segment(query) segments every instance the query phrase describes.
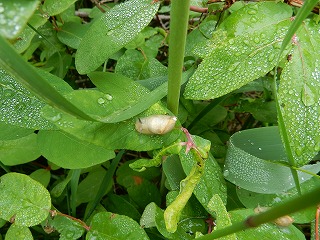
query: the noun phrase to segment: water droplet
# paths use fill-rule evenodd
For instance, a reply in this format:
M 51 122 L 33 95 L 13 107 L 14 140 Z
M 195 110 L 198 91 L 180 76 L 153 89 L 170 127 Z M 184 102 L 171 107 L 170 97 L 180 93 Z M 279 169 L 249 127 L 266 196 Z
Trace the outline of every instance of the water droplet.
M 100 98 L 99 97 L 97 101 L 98 103 L 99 104 L 104 104 L 105 103 L 105 99 L 101 97 Z
M 257 18 L 253 16 L 253 17 L 250 18 L 250 21 L 254 23 L 255 23 L 259 20 Z
M 258 44 L 260 42 L 260 38 L 256 37 L 254 38 L 254 42 Z
M 223 174 L 225 178 L 229 176 L 229 170 L 225 170 L 223 173 Z
M 230 39 L 228 42 L 230 43 L 228 44 L 232 44 L 230 45 L 234 44 L 235 40 L 234 42 L 234 39 Z
M 305 106 L 310 106 L 314 104 L 315 104 L 315 99 L 316 99 L 315 95 L 308 85 L 306 84 L 304 84 L 304 87 L 302 89 L 301 99 Z
M 257 12 L 257 11 L 253 9 L 250 9 L 246 12 L 251 15 L 255 15 Z
M 105 94 L 104 96 L 107 100 L 111 101 L 113 99 L 112 95 L 108 94 Z
M 268 61 L 271 62 L 274 60 L 275 56 L 274 52 L 273 54 L 272 52 L 268 57 Z
M 240 63 L 241 62 L 236 62 L 232 64 L 231 64 L 228 69 L 229 71 L 233 71 L 237 68 Z
M 295 152 L 297 156 L 301 156 L 303 152 L 303 151 L 302 147 L 298 146 L 295 148 Z

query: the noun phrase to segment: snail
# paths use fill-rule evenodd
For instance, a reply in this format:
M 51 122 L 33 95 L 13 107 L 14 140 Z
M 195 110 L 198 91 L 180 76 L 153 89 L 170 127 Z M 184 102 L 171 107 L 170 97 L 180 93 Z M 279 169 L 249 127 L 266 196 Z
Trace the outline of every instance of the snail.
M 142 118 L 138 118 L 135 124 L 135 129 L 139 132 L 143 134 L 155 134 L 162 135 L 167 133 L 171 131 L 174 127 L 178 117 L 166 115 L 152 115 L 147 117 Z

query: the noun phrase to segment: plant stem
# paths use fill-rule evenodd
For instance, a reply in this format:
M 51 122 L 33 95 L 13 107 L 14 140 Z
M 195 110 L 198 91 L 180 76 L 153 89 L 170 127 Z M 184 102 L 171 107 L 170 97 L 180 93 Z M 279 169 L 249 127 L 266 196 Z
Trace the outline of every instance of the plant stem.
M 306 208 L 314 206 L 320 203 L 320 194 L 319 196 L 320 186 L 312 191 L 305 194 L 296 198 L 292 199 L 272 208 L 267 211 L 253 216 L 249 216 L 245 221 L 236 223 L 228 227 L 215 231 L 210 234 L 198 238 L 196 239 L 203 240 L 209 240 L 218 238 L 232 234 L 245 229 L 257 227 L 262 224 L 270 222 L 282 216 L 291 214 L 295 212 L 300 211 Z
M 178 111 L 180 92 L 180 86 L 182 75 L 182 71 L 184 59 L 184 55 L 186 38 L 188 26 L 188 20 L 189 12 L 190 0 L 172 0 L 171 3 L 171 18 L 170 23 L 169 46 L 169 56 L 168 63 L 169 61 L 168 72 L 168 86 L 167 107 L 174 115 L 178 115 Z
M 70 198 L 71 214 L 72 216 L 76 216 L 76 195 L 78 187 L 79 180 L 81 172 L 81 169 L 74 169 L 69 171 L 73 172 L 71 174 L 70 186 L 71 190 L 71 200 Z

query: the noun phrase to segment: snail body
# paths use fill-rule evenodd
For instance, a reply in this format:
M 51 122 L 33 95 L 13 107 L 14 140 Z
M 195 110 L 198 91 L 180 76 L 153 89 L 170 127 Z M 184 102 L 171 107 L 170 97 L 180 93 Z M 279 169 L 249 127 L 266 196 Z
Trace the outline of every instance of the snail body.
M 174 127 L 178 117 L 166 115 L 152 115 L 147 117 L 142 118 L 138 118 L 135 124 L 135 129 L 139 132 L 143 134 L 148 134 L 150 135 L 154 134 L 161 135 L 165 134 L 171 131 Z

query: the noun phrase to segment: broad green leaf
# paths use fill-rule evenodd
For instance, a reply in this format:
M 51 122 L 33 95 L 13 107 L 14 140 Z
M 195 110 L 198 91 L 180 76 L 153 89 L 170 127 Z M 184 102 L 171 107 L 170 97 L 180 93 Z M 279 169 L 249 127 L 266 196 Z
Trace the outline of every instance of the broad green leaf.
M 24 61 L 16 51 L 7 41 L 0 37 L 0 64 L 2 68 L 9 72 L 13 76 L 29 90 L 36 96 L 42 99 L 51 105 L 61 110 L 83 119 L 92 120 L 91 118 L 78 108 L 64 98 L 62 94 L 57 91 L 37 70 L 28 63 Z
M 210 209 L 211 216 L 212 215 L 216 217 L 215 225 L 216 224 L 215 230 L 218 229 L 222 229 L 231 225 L 231 221 L 227 211 L 225 205 L 219 195 L 215 194 L 210 200 L 208 204 L 208 208 Z M 226 237 L 219 238 L 222 240 L 235 240 L 237 239 L 235 234 L 233 234 Z
M 29 162 L 37 159 L 41 154 L 38 148 L 37 143 L 37 135 L 33 133 L 30 135 L 12 140 L 0 141 L 0 161 L 4 164 L 8 166 L 12 166 Z
M 95 239 L 107 240 L 110 239 L 116 239 L 123 240 L 132 239 L 149 240 L 148 236 L 138 223 L 133 220 L 127 216 L 115 214 L 108 212 L 102 212 L 96 214 L 93 218 L 91 223 L 91 227 L 86 236 L 86 240 Z
M 159 232 L 167 239 L 174 239 L 172 240 L 181 239 L 181 240 L 194 239 L 195 232 L 203 231 L 203 226 L 200 222 L 204 219 L 190 218 L 185 219 L 179 223 L 176 233 L 169 233 L 166 229 L 163 214 L 163 210 L 158 207 L 155 203 L 150 203 L 145 209 L 143 213 L 140 221 L 140 225 L 146 227 L 144 228 L 149 228 L 156 227 Z
M 91 171 L 90 171 L 86 178 L 79 183 L 76 196 L 77 206 L 81 204 L 82 203 L 86 203 L 91 201 L 94 200 L 94 199 L 98 192 L 103 179 L 105 174 L 106 174 L 106 170 L 104 168 L 100 167 Z M 104 193 L 106 194 L 111 190 L 113 182 L 111 180 L 108 185 L 104 186 Z
M 12 140 L 27 136 L 33 133 L 34 131 L 35 130 L 23 128 L 11 125 L 1 122 L 0 123 L 0 133 L 1 131 L 0 137 L 0 141 Z
M 255 228 L 242 231 L 236 233 L 237 238 L 242 240 L 263 239 L 271 239 L 292 240 L 305 240 L 304 234 L 293 225 L 286 227 L 280 227 L 272 223 L 268 223 Z M 244 220 L 249 216 L 254 214 L 254 211 L 251 209 L 245 209 L 243 210 L 237 210 L 229 212 L 231 219 L 232 223 L 236 223 Z
M 129 49 L 119 58 L 116 65 L 115 72 L 131 78 L 135 80 L 140 79 L 144 79 L 158 77 L 167 75 L 167 71 L 166 67 L 159 62 L 159 61 L 154 58 L 147 57 L 143 55 L 143 53 L 137 50 L 133 49 Z
M 28 1 L 0 1 L 0 33 L 3 37 L 12 39 L 12 38 L 16 37 L 19 32 L 24 28 L 28 20 L 36 9 L 39 3 L 39 0 L 32 0 Z
M 185 91 L 184 96 L 189 99 L 201 100 L 217 98 L 237 89 L 267 73 L 273 68 L 276 63 L 282 41 L 290 22 L 286 14 L 278 17 L 274 11 L 274 16 L 275 21 L 262 27 L 259 20 L 257 23 L 257 30 L 232 37 L 224 41 L 225 43 L 212 48 L 199 66 L 197 70 L 188 83 Z
M 108 194 L 106 200 L 103 201 L 103 205 L 105 206 L 107 210 L 115 213 L 125 215 L 131 218 L 136 221 L 139 221 L 141 217 L 141 215 L 135 206 L 125 198 L 125 196 L 114 194 Z
M 155 167 L 151 167 L 146 169 L 145 171 L 139 172 L 135 171 L 130 167 L 129 166 L 135 161 L 133 160 L 129 160 L 131 161 L 127 161 L 120 166 L 119 167 L 116 174 L 117 178 L 117 183 L 127 188 L 134 184 L 134 179 L 137 178 L 141 178 L 146 179 L 150 181 L 154 181 L 153 180 L 161 175 L 160 169 Z
M 169 186 L 166 187 L 170 190 L 179 190 L 180 186 L 180 182 L 186 177 L 186 174 L 184 172 L 179 158 L 178 155 L 170 155 L 172 156 L 168 156 L 162 163 L 163 170 L 166 176 L 166 180 Z
M 15 239 L 24 240 L 33 240 L 32 234 L 28 227 L 16 225 L 17 224 L 11 224 L 5 236 L 5 240 L 17 240 Z
M 50 181 L 51 175 L 49 170 L 47 169 L 39 169 L 35 171 L 30 174 L 30 177 L 35 180 L 39 182 L 45 187 L 47 187 Z
M 148 180 L 140 177 L 134 177 L 132 183 L 127 189 L 128 194 L 131 200 L 138 206 L 140 210 L 145 208 L 150 202 L 154 202 L 158 205 L 162 204 L 161 203 L 161 196 L 159 190 L 155 184 Z
M 96 69 L 113 54 L 119 50 L 136 37 L 141 30 L 149 23 L 159 7 L 159 2 L 153 3 L 148 0 L 131 0 L 124 3 L 117 5 L 103 15 L 100 19 L 95 21 L 85 35 L 82 40 L 76 54 L 76 67 L 79 73 L 83 74 L 88 73 Z
M 267 27 L 271 25 L 276 24 L 280 21 L 292 17 L 292 8 L 287 4 L 279 2 L 259 2 L 255 3 L 247 4 L 241 8 L 231 14 L 218 28 L 223 29 L 228 32 L 228 36 L 232 36 L 232 37 L 255 32 L 257 30 Z
M 218 194 L 224 203 L 226 202 L 227 196 L 225 181 L 222 174 L 220 167 L 217 161 L 213 157 L 209 152 L 208 158 L 204 160 L 204 171 L 199 183 L 197 185 L 194 190 L 194 194 L 202 205 L 202 206 L 208 210 L 207 206 L 209 202 L 213 195 Z M 182 149 L 180 153 L 181 163 L 184 170 L 187 175 L 195 163 L 194 159 L 189 154 L 185 154 L 184 149 Z M 210 143 L 209 141 L 193 135 L 193 139 L 198 147 L 206 148 Z
M 144 135 L 135 130 L 135 123 L 139 117 L 147 116 L 157 114 L 166 114 L 167 110 L 159 104 L 155 104 L 144 112 L 136 117 L 118 123 L 110 124 L 96 122 L 82 121 L 72 116 L 47 107 L 43 109 L 44 117 L 50 120 L 58 127 L 62 130 L 81 139 L 111 150 L 118 149 L 129 149 L 139 151 L 153 150 L 170 144 L 178 138 L 181 132 L 178 128 L 164 135 Z M 82 106 L 83 110 L 90 114 L 94 113 L 95 114 L 99 113 L 101 115 L 108 111 L 112 110 L 112 108 L 107 108 L 110 106 L 109 101 L 113 102 L 122 106 L 121 102 L 126 100 L 124 91 L 123 93 L 123 98 L 113 99 L 110 96 L 95 90 L 82 90 L 80 91 L 75 91 L 67 96 L 75 105 Z M 129 95 L 132 92 L 128 92 Z
M 82 235 L 83 234 L 85 229 L 84 228 L 79 222 L 71 220 L 70 218 L 63 216 L 58 215 L 53 218 L 48 218 L 44 227 L 47 228 L 53 229 L 59 232 L 60 234 L 59 239 L 62 240 L 70 240 L 79 239 Z
M 297 197 L 299 195 L 296 188 L 294 187 L 282 193 L 278 194 L 267 194 L 257 193 L 246 190 L 242 188 L 237 188 L 237 194 L 240 200 L 244 205 L 247 208 L 266 207 L 270 207 L 278 204 L 291 198 Z M 308 208 L 302 211 L 294 213 L 295 214 L 290 215 L 294 220 L 295 223 L 307 223 L 311 222 L 314 218 L 315 213 L 315 209 L 313 206 L 312 208 Z M 308 192 L 315 188 L 320 186 L 320 178 L 314 177 L 304 182 L 300 185 L 302 193 Z
M 110 122 L 110 123 L 123 121 L 133 117 L 147 109 L 167 95 L 168 84 L 165 82 L 160 85 L 151 92 L 150 92 L 145 88 L 141 86 L 134 81 L 124 76 L 117 74 L 99 72 L 95 72 L 88 74 L 91 80 L 100 90 L 106 94 L 104 98 L 110 101 L 105 101 L 106 105 L 107 103 L 111 104 L 113 103 L 111 100 L 115 101 L 113 110 L 108 112 L 100 120 L 104 122 Z M 189 69 L 188 71 L 183 74 L 182 84 L 186 82 L 191 74 L 193 73 L 193 69 Z
M 229 145 L 224 170 L 224 177 L 229 181 L 240 187 L 254 192 L 267 194 L 280 193 L 294 187 L 294 182 L 283 147 L 279 133 L 278 127 L 266 127 L 264 128 L 260 128 L 247 130 L 236 133 L 230 138 Z M 300 169 L 308 171 L 311 173 L 317 173 L 320 169 L 320 164 L 306 165 Z M 308 173 L 300 171 L 299 170 L 298 175 L 301 183 L 311 178 L 313 176 Z
M 61 131 L 40 131 L 38 134 L 38 145 L 42 155 L 48 160 L 61 167 L 71 169 L 76 169 L 90 167 L 106 161 L 112 159 L 114 156 L 114 152 L 103 147 L 99 146 L 83 140 L 78 139 L 73 136 Z
M 291 59 L 286 64 L 281 75 L 279 90 L 279 103 L 284 123 L 294 158 L 297 166 L 301 166 L 309 162 L 320 151 L 320 131 L 319 133 L 320 124 L 319 120 L 320 116 L 320 92 L 318 87 L 320 83 L 320 62 L 318 57 L 320 53 L 319 42 L 320 41 L 319 26 L 312 21 L 306 21 L 294 37 L 293 48 L 291 55 Z
M 27 128 L 34 129 L 44 129 L 53 128 L 52 124 L 40 116 L 40 110 L 45 104 L 39 100 L 32 94 L 26 89 L 10 75 L 2 69 L 0 69 L 0 88 L 1 92 L 0 97 L 0 121 L 10 124 Z
M 13 221 L 16 225 L 23 226 L 34 226 L 38 224 L 46 219 L 49 213 L 51 206 L 51 200 L 49 192 L 38 182 L 29 177 L 29 176 L 17 173 L 9 173 L 1 176 L 0 189 L 1 194 L 0 197 L 0 217 L 8 221 Z
M 27 50 L 30 45 L 32 40 L 34 40 L 34 42 L 43 40 L 42 39 L 42 37 L 38 35 L 35 38 L 36 33 L 33 29 L 28 26 L 23 29 L 23 30 L 17 37 L 16 41 L 12 44 L 18 52 L 21 53 Z M 37 29 L 48 21 L 48 16 L 44 14 L 42 14 L 38 9 L 31 17 L 28 22 L 34 29 Z
M 81 40 L 84 35 L 91 25 L 87 24 L 84 25 L 84 24 L 73 22 L 66 22 L 61 28 L 59 32 L 58 30 L 57 36 L 60 41 L 68 46 L 73 48 L 76 49 L 79 47 Z
M 75 2 L 77 1 L 75 0 L 61 0 L 57 1 L 53 0 L 46 0 L 43 5 L 43 11 L 50 16 L 53 16 L 58 14 L 62 12 L 68 8 L 71 5 Z

